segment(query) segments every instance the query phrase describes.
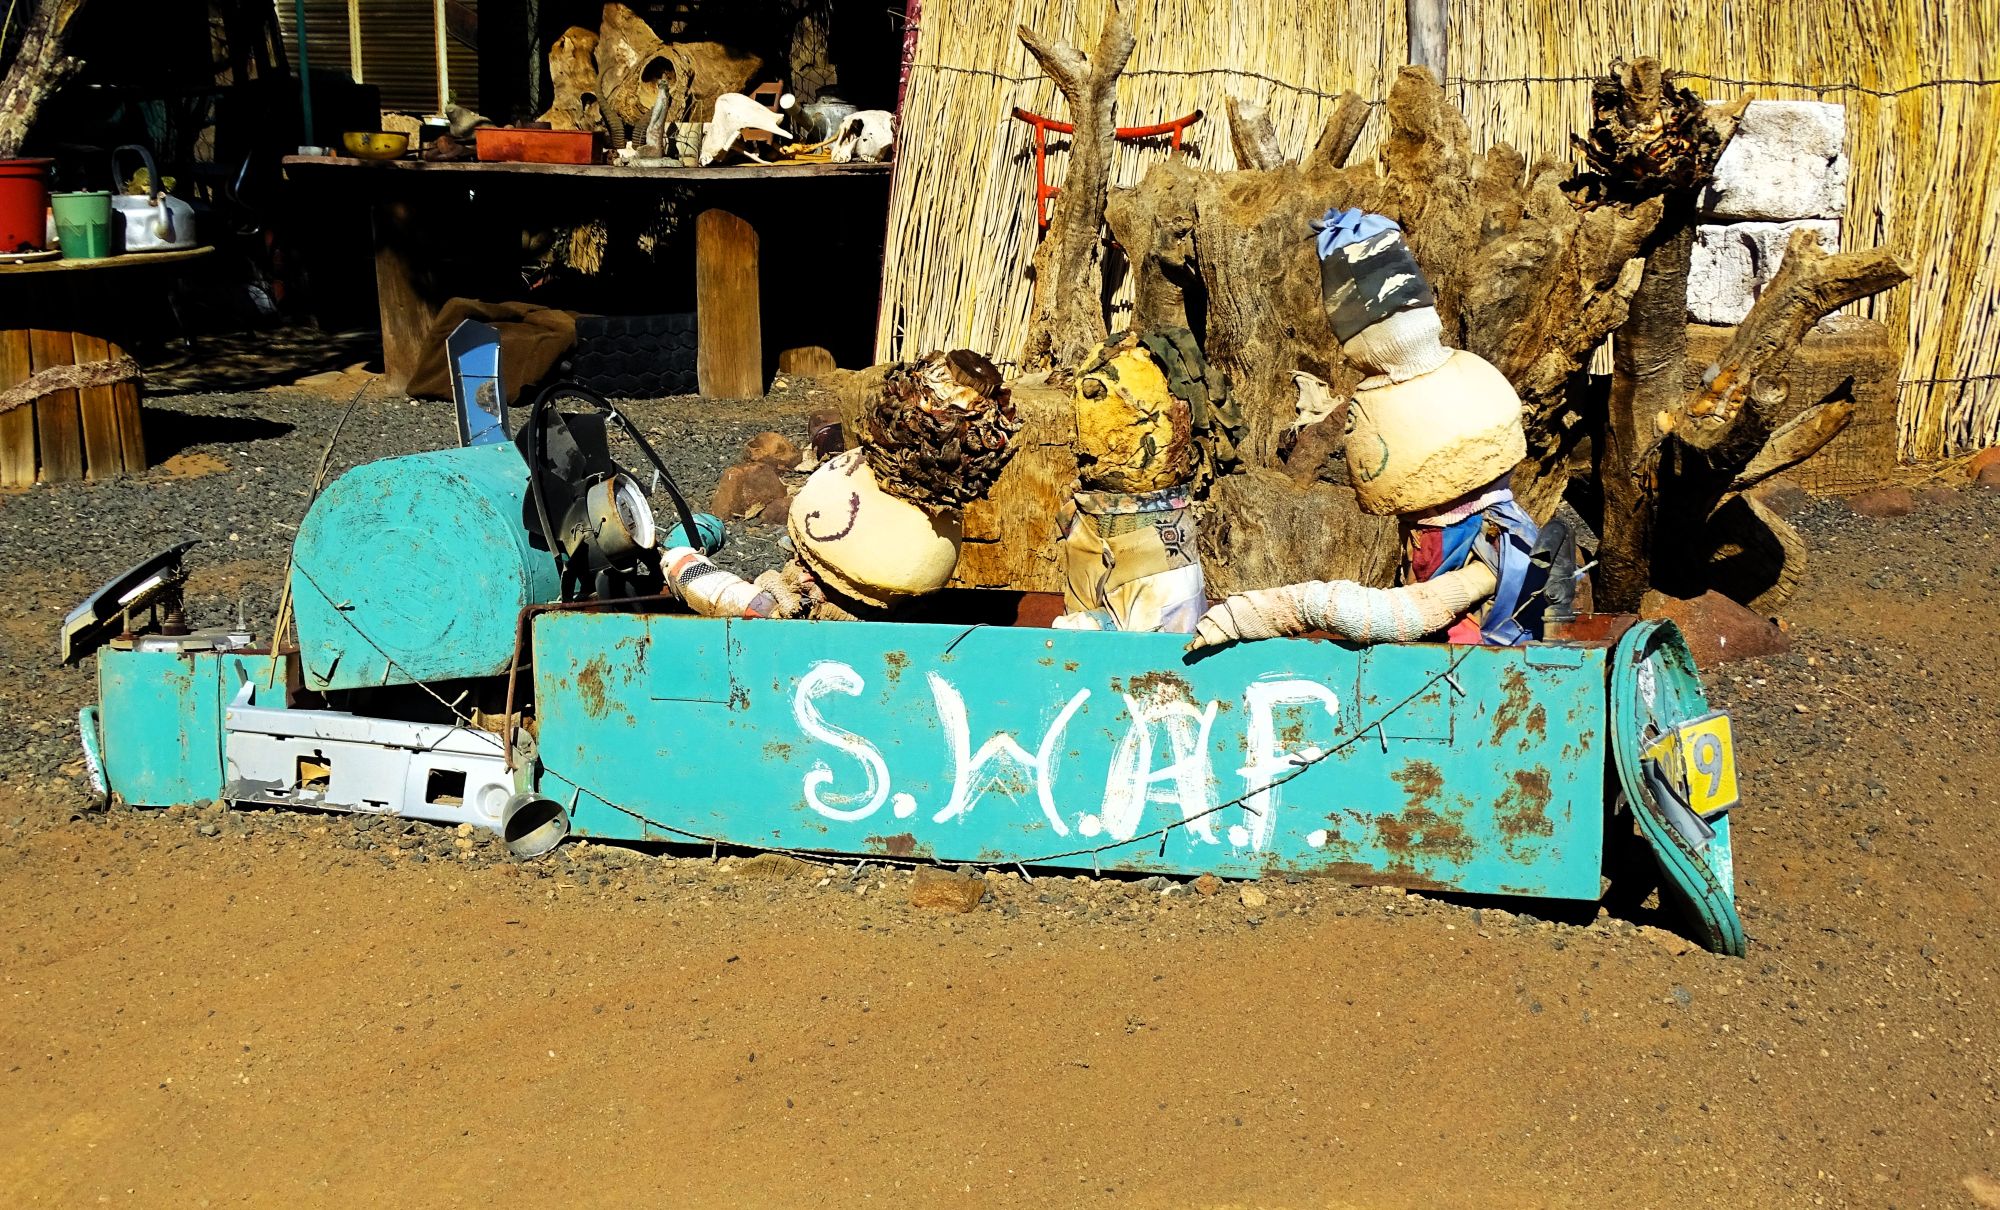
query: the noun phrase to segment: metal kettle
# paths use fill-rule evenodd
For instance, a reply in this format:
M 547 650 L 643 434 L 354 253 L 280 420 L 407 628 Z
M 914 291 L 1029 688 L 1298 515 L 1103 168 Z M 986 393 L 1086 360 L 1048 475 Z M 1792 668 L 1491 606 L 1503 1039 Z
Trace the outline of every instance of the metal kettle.
M 112 152 L 114 186 L 120 183 L 117 164 L 121 152 L 136 152 L 147 170 L 147 193 L 132 195 L 114 187 L 112 205 L 116 218 L 115 229 L 122 238 L 123 252 L 136 253 L 192 248 L 196 243 L 194 211 L 189 204 L 166 193 L 156 166 L 148 150 L 140 145 L 122 145 Z

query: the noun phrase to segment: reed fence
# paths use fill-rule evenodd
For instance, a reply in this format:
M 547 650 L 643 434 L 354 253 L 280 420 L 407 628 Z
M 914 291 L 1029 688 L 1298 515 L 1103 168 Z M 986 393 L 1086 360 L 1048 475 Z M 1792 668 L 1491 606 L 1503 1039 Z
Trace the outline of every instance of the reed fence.
M 1568 159 L 1568 136 L 1587 124 L 1590 80 L 1615 58 L 1654 54 L 1705 96 L 1835 100 L 1847 106 L 1849 197 L 1842 238 L 1848 248 L 1889 244 L 1909 257 L 1916 271 L 1911 284 L 1853 309 L 1885 320 L 1902 346 L 1899 440 L 1903 458 L 1924 460 L 2000 443 L 2000 65 L 2000 0 L 1533 0 L 1520 4 L 1452 0 L 1448 90 L 1467 117 L 1476 146 L 1511 143 L 1528 157 Z M 1067 120 L 1065 105 L 1014 35 L 1021 23 L 1089 47 L 1102 21 L 1101 0 L 925 0 L 904 109 L 876 354 L 885 359 L 963 345 L 1011 358 L 1022 341 L 1030 296 L 1029 269 L 1036 239 L 1032 130 L 1009 115 L 1015 107 Z M 1235 167 L 1222 113 L 1231 92 L 1265 103 L 1284 145 L 1303 151 L 1342 91 L 1380 101 L 1405 55 L 1403 5 L 1382 0 L 1237 0 L 1229 5 L 1178 0 L 1125 0 L 1136 5 L 1137 49 L 1119 87 L 1119 124 L 1139 126 L 1205 110 L 1183 146 L 1205 168 Z M 1165 140 L 1119 148 L 1114 183 L 1129 187 L 1169 151 Z M 1060 185 L 1067 145 L 1050 135 L 1049 179 Z M 1356 157 L 1368 156 L 1381 131 L 1372 122 Z M 1114 320 L 1129 304 L 1129 287 L 1113 296 Z

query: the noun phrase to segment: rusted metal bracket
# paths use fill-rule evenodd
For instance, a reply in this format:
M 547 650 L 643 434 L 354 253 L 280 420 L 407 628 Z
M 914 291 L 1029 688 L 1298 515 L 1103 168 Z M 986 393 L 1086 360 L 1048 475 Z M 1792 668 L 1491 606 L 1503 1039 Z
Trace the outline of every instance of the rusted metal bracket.
M 1048 183 L 1046 169 L 1046 138 L 1049 133 L 1073 134 L 1074 125 L 1015 107 L 1012 111 L 1012 117 L 1028 124 L 1034 130 L 1034 146 L 1037 219 L 1041 229 L 1046 230 L 1050 223 L 1048 203 L 1061 189 Z M 1117 127 L 1114 132 L 1117 141 L 1134 142 L 1170 135 L 1170 152 L 1181 151 L 1184 131 L 1204 118 L 1203 110 L 1197 109 L 1179 118 L 1147 126 Z

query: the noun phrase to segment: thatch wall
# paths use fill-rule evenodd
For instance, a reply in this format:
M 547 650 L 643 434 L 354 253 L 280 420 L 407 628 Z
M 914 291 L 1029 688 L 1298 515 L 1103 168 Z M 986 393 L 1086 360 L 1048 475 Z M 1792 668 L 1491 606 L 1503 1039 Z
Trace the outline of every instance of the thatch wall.
M 1707 96 L 1834 100 L 1847 104 L 1851 191 L 1843 238 L 1848 248 L 1890 244 L 1917 266 L 1912 283 L 1857 308 L 1887 321 L 1903 348 L 1900 419 L 1904 457 L 1929 458 L 2000 442 L 2000 88 L 2000 0 L 1533 0 L 1525 5 L 1453 0 L 1448 89 L 1468 117 L 1476 145 L 1508 141 L 1529 157 L 1567 157 L 1568 135 L 1588 121 L 1589 79 L 1616 57 L 1655 54 Z M 1011 359 L 1023 339 L 1034 241 L 1032 132 L 1008 115 L 1014 106 L 1066 120 L 1063 104 L 1014 35 L 1020 23 L 1089 47 L 1103 18 L 1099 0 L 926 0 L 905 107 L 877 353 L 886 359 L 962 344 Z M 1304 150 L 1340 91 L 1383 98 L 1404 55 L 1403 5 L 1392 0 L 1233 0 L 1228 4 L 1134 2 L 1140 43 L 1119 89 L 1119 123 L 1147 125 L 1201 107 L 1208 115 L 1189 140 L 1200 163 L 1222 171 L 1235 166 L 1222 113 L 1229 91 L 1265 102 L 1285 145 Z M 1131 186 L 1167 151 L 1159 147 L 1120 146 L 1115 183 Z M 1050 178 L 1060 184 L 1064 156 L 1053 136 Z M 1356 158 L 1367 155 L 1377 133 L 1372 125 Z

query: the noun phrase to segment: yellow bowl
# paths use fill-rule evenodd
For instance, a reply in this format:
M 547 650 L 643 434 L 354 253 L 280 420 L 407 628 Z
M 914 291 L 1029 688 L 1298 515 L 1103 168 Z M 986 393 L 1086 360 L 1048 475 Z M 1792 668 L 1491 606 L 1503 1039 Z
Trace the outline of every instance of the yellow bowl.
M 401 133 L 385 132 L 345 132 L 342 137 L 343 146 L 349 154 L 363 159 L 382 160 L 398 158 L 407 152 L 409 145 L 409 136 Z

